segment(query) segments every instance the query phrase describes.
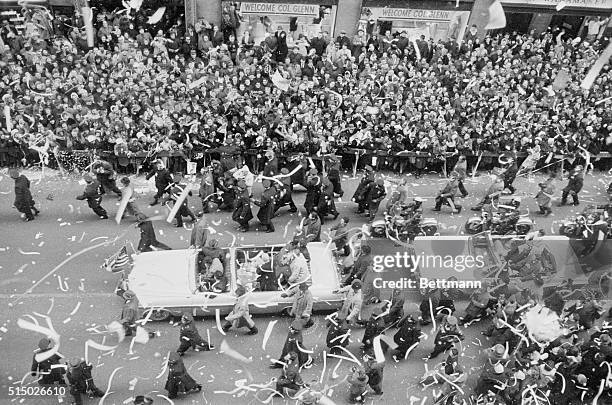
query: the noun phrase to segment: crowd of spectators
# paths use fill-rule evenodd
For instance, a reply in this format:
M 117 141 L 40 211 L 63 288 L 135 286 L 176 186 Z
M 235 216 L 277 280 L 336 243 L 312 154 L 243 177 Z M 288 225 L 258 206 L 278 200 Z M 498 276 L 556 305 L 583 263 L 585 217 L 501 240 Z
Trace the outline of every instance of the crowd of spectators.
M 287 27 L 269 27 L 262 42 L 255 44 L 252 26 L 246 27 L 234 6 L 225 9 L 221 27 L 202 21 L 186 28 L 183 17 L 166 16 L 161 22 L 150 26 L 139 13 L 95 13 L 95 47 L 87 47 L 87 36 L 78 15 L 71 19 L 52 18 L 46 12 L 26 13 L 26 31 L 20 33 L 6 21 L 0 28 L 0 92 L 3 115 L 0 126 L 0 166 L 28 164 L 53 156 L 71 156 L 75 150 L 113 151 L 118 156 L 167 154 L 181 157 L 169 163 L 182 166 L 186 158 L 199 159 L 206 149 L 229 145 L 237 150 L 275 150 L 279 155 L 303 152 L 313 156 L 358 148 L 389 152 L 391 156 L 403 151 L 430 152 L 424 164 L 432 164 L 452 152 L 478 155 L 482 151 L 501 153 L 509 150 L 526 151 L 538 144 L 544 159 L 549 152 L 573 155 L 579 145 L 593 154 L 612 149 L 612 71 L 607 64 L 588 92 L 578 86 L 609 38 L 571 38 L 555 27 L 540 34 L 503 33 L 480 40 L 473 27 L 462 42 L 412 38 L 405 32 L 381 35 L 359 31 L 352 39 L 343 33 L 333 40 L 325 31 L 312 38 L 286 34 Z M 394 164 L 390 157 L 384 164 Z

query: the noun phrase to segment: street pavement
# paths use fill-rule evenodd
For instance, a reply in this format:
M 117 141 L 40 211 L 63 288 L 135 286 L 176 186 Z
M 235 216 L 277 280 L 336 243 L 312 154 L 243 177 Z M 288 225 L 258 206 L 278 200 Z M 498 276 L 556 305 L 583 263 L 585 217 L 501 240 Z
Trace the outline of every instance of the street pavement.
M 29 375 L 33 352 L 42 335 L 22 329 L 17 325 L 17 319 L 26 315 L 33 316 L 44 326 L 45 320 L 34 313 L 48 316 L 61 338 L 60 352 L 67 358 L 85 355 L 85 341 L 90 340 L 112 346 L 117 344 L 117 336 L 95 333 L 94 327 L 108 324 L 120 316 L 122 300 L 113 293 L 119 276 L 100 269 L 101 263 L 125 244 L 130 248 L 138 243 L 139 231 L 133 218 L 127 217 L 119 226 L 112 220 L 100 220 L 87 206 L 86 202 L 74 199 L 84 188 L 77 176 L 62 178 L 55 172 L 25 171 L 32 183 L 31 189 L 41 213 L 33 222 L 24 222 L 13 207 L 13 182 L 4 169 L 0 174 L 0 270 L 3 275 L 0 285 L 1 314 L 0 319 L 0 403 L 51 404 L 58 401 L 50 398 L 9 397 L 8 388 L 32 384 L 33 380 Z M 174 404 L 255 404 L 267 398 L 268 391 L 237 389 L 240 384 L 265 384 L 281 372 L 267 368 L 270 359 L 279 355 L 291 320 L 270 315 L 254 318 L 260 333 L 253 337 L 231 330 L 225 338 L 217 330 L 214 319 L 197 319 L 197 327 L 203 337 L 209 336 L 216 349 L 210 352 L 189 352 L 183 359 L 189 373 L 204 386 L 203 392 L 174 400 Z M 145 345 L 124 341 L 112 352 L 103 353 L 90 348 L 87 359 L 94 365 L 93 376 L 99 389 L 110 392 L 102 403 L 121 404 L 137 394 L 148 394 L 161 404 L 166 403 L 164 386 L 167 374 L 164 370 L 164 358 L 179 345 L 178 329 L 167 323 L 148 323 L 148 328 L 162 334 Z M 433 347 L 433 327 L 423 327 L 425 337 L 405 361 L 397 363 L 387 355 L 382 396 L 369 398 L 368 403 L 432 403 L 432 388 L 422 389 L 418 382 L 426 370 L 431 370 L 444 359 L 442 355 L 435 360 L 423 361 Z M 439 174 L 431 173 L 421 179 L 409 178 L 410 195 L 426 197 L 425 216 L 439 219 L 441 235 L 461 235 L 463 223 L 473 214 L 468 208 L 480 200 L 489 183 L 487 174 L 465 181 L 470 196 L 459 201 L 466 209 L 459 215 L 451 214 L 446 207 L 440 212 L 430 212 L 436 192 L 443 187 L 445 181 Z M 301 373 L 305 381 L 320 380 L 329 387 L 328 394 L 334 403 L 348 403 L 348 384 L 342 381 L 353 365 L 345 360 L 337 367 L 338 359 L 328 358 L 325 366 L 323 359 L 326 331 L 324 318 L 317 315 L 315 325 L 303 333 L 305 346 L 313 351 L 314 365 Z M 291 214 L 283 210 L 281 216 L 275 219 L 276 232 L 269 234 L 257 231 L 238 233 L 229 213 L 209 213 L 210 224 L 223 247 L 231 243 L 256 245 L 282 243 L 290 239 L 301 219 L 301 214 Z M 549 234 L 557 228 L 559 221 L 592 203 L 604 203 L 607 184 L 612 180 L 608 174 L 598 172 L 587 177 L 581 197 L 582 207 L 554 208 L 554 214 L 548 218 L 534 217 L 537 226 Z M 461 360 L 469 375 L 467 386 L 474 386 L 487 338 L 479 335 L 483 325 L 466 329 Z M 191 224 L 179 229 L 162 220 L 154 223 L 159 240 L 174 248 L 187 248 Z M 350 228 L 359 228 L 368 218 L 355 215 L 355 205 L 349 201 L 360 179 L 343 177 L 344 197 L 336 203 L 341 215 L 350 216 Z M 541 176 L 530 181 L 523 177 L 516 180 L 517 195 L 523 198 L 522 209 L 535 213 L 538 207 L 533 199 Z M 153 192 L 139 193 L 138 204 L 148 216 L 167 215 L 168 209 L 160 206 L 149 207 Z M 218 352 L 224 338 L 229 346 L 253 361 L 245 364 Z M 360 345 L 363 329 L 352 330 L 351 352 L 360 358 Z M 106 194 L 102 204 L 113 218 L 118 206 L 115 196 Z M 405 307 L 405 312 L 418 315 L 418 303 L 411 293 Z M 265 348 L 262 347 L 266 328 L 272 320 L 277 320 Z M 139 190 L 145 190 L 150 184 L 141 177 L 133 180 Z M 301 209 L 305 194 L 297 187 L 294 198 Z M 199 198 L 191 197 L 189 203 L 194 211 L 200 210 Z M 279 398 L 270 403 L 277 404 L 296 402 Z M 323 239 L 330 225 L 331 221 L 323 225 Z M 458 314 L 463 313 L 465 302 L 458 304 Z M 257 199 L 262 189 L 258 184 L 254 193 Z M 564 185 L 559 181 L 557 196 Z M 366 310 L 364 317 L 372 310 L 373 306 Z M 385 290 L 382 299 L 390 295 Z M 63 403 L 71 403 L 68 396 Z

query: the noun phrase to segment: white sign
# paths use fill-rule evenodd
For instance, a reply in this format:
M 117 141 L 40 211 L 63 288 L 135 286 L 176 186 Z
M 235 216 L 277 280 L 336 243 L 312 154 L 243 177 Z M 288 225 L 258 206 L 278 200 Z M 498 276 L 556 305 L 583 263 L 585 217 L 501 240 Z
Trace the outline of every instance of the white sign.
M 526 5 L 539 6 L 556 7 L 562 2 L 564 7 L 592 8 L 603 9 L 612 9 L 612 0 L 502 0 L 502 4 L 506 5 L 519 5 L 521 6 Z
M 240 13 L 245 14 L 272 15 L 286 15 L 295 17 L 306 16 L 319 17 L 319 5 L 303 4 L 268 3 L 259 3 L 241 2 Z
M 409 20 L 432 21 L 449 21 L 453 19 L 455 11 L 443 10 L 410 9 L 411 8 L 397 8 L 380 7 L 376 8 L 370 8 L 373 18 L 380 20 Z

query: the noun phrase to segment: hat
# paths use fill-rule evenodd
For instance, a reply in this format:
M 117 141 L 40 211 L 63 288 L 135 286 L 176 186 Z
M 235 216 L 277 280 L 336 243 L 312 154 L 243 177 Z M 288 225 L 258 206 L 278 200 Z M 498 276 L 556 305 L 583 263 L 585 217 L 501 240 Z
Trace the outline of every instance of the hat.
M 341 30 L 340 34 L 346 34 L 346 31 L 345 30 Z
M 50 346 L 52 343 L 51 339 L 47 338 L 41 338 L 38 344 L 39 349 L 42 350 L 46 350 L 50 348 Z
M 415 197 L 414 200 L 414 201 L 423 203 L 423 202 L 427 201 L 423 198 L 419 197 Z
M 241 296 L 245 294 L 246 293 L 246 289 L 243 286 L 239 285 L 236 289 L 235 291 L 236 295 Z
M 120 178 L 122 179 L 120 180 L 122 184 L 127 185 L 130 183 L 130 179 L 127 177 L 122 177 L 124 178 Z
M 81 363 L 82 361 L 80 357 L 72 357 L 69 361 L 69 365 L 72 367 L 78 367 Z
M 10 169 L 9 172 L 9 176 L 14 179 L 17 179 L 19 176 L 19 170 L 17 169 Z
M 83 176 L 83 179 L 87 182 L 91 182 L 93 180 L 91 175 L 89 173 L 85 173 Z
M 351 287 L 356 290 L 358 290 L 362 288 L 362 282 L 359 280 L 353 280 L 351 284 Z
M 271 181 L 267 179 L 264 179 L 262 182 L 263 187 L 266 188 L 270 187 L 271 185 Z
M 122 296 L 125 300 L 130 300 L 135 298 L 136 296 L 134 292 L 130 290 L 128 290 L 124 292 Z
M 146 220 L 147 219 L 146 215 L 142 213 L 138 213 L 136 216 L 136 218 L 138 222 L 142 222 Z
M 281 174 L 288 174 L 289 172 L 290 171 L 286 168 L 282 168 L 280 171 Z
M 309 175 L 318 175 L 318 170 L 315 168 L 311 168 L 309 171 Z
M 184 323 L 189 323 L 193 322 L 194 319 L 192 314 L 188 313 L 184 313 L 182 316 L 182 320 L 183 320 L 187 321 Z
M 376 184 L 380 185 L 384 185 L 384 180 L 381 178 L 379 178 L 376 180 Z
M 373 170 L 372 166 L 368 165 L 366 165 L 365 168 L 366 171 L 372 172 Z
M 497 363 L 494 367 L 494 372 L 497 374 L 502 374 L 504 371 L 504 367 L 501 363 Z
M 236 185 L 238 188 L 245 189 L 247 186 L 245 181 L 243 180 L 239 180 Z

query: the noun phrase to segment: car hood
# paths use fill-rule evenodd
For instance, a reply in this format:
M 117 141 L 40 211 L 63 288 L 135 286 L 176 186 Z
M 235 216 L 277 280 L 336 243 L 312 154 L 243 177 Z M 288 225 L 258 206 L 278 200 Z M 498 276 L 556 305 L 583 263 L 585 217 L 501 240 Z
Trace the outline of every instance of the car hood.
M 172 250 L 170 251 L 160 251 L 143 253 L 133 256 L 134 265 L 128 278 L 129 288 L 136 294 L 142 306 L 147 306 L 150 301 L 161 296 L 165 297 L 188 296 L 192 295 L 195 290 L 195 262 L 196 250 Z

